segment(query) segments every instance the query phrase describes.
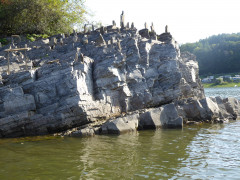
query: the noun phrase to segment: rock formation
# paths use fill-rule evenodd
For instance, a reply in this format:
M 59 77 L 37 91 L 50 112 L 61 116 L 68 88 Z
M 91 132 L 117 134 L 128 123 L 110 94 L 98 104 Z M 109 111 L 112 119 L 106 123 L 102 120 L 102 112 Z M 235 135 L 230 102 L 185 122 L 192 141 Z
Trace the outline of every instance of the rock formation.
M 61 135 L 77 136 L 110 133 L 118 133 L 132 131 L 139 129 L 167 127 L 182 127 L 183 123 L 203 121 L 224 121 L 228 119 L 235 119 L 239 114 L 239 103 L 237 99 L 205 98 L 204 91 L 198 73 L 198 65 L 194 56 L 187 54 L 181 54 L 177 43 L 169 32 L 158 35 L 156 40 L 151 39 L 148 29 L 143 29 L 138 33 L 133 25 L 129 28 L 124 28 L 124 14 L 121 14 L 121 28 L 117 28 L 113 22 L 113 26 L 103 27 L 87 33 L 75 33 L 67 37 L 59 35 L 46 39 L 41 39 L 27 44 L 32 49 L 27 52 L 27 56 L 32 61 L 32 65 L 28 63 L 28 69 L 23 68 L 24 63 L 19 60 L 19 52 L 11 52 L 11 74 L 7 74 L 7 62 L 4 50 L 10 46 L 0 47 L 0 137 L 13 137 L 48 134 L 66 131 Z M 17 47 L 24 46 L 25 42 L 18 42 Z

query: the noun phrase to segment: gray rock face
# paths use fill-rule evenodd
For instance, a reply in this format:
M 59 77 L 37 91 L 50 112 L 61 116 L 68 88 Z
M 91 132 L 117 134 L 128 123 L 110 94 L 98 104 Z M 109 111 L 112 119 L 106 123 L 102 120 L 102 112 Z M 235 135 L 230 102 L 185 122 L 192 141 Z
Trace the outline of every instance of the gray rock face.
M 161 120 L 160 119 L 161 113 L 163 109 L 162 107 L 158 107 L 160 108 L 147 109 L 149 110 L 141 114 L 140 115 L 139 128 L 142 129 L 149 129 L 158 128 L 162 126 Z
M 146 27 L 145 29 L 140 30 L 139 33 L 143 38 L 148 38 L 149 39 L 150 38 L 149 31 Z
M 182 128 L 183 124 L 183 120 L 182 117 L 179 117 L 178 113 L 174 105 L 175 104 L 168 104 L 163 107 L 163 110 L 160 116 L 160 119 L 163 127 L 169 128 L 173 128 L 178 127 Z
M 113 120 L 110 120 L 101 126 L 100 131 L 101 134 L 118 134 L 126 132 L 132 132 L 138 129 L 150 129 L 162 127 L 165 128 L 182 128 L 183 124 L 183 120 L 178 114 L 177 110 L 174 105 L 175 104 L 168 104 L 166 105 L 158 108 L 154 108 L 148 109 L 143 112 L 135 111 L 134 114 L 128 115 L 124 117 L 120 117 Z
M 233 119 L 233 115 L 228 113 L 222 98 L 220 97 L 211 97 L 211 100 L 217 104 L 220 112 L 219 111 L 220 118 L 222 118 L 225 119 L 223 118 Z
M 171 34 L 168 32 L 164 32 L 166 33 L 161 34 L 158 39 L 161 41 L 166 42 L 171 42 L 173 38 Z
M 240 105 L 238 100 L 234 98 L 230 97 L 228 98 L 223 99 L 223 102 L 225 106 L 226 110 L 228 113 L 233 115 L 233 119 L 236 119 L 240 114 Z
M 179 115 L 188 121 L 188 120 L 193 121 L 220 121 L 218 120 L 225 121 L 226 119 L 231 120 L 235 120 L 240 115 L 239 112 L 239 108 L 240 108 L 238 99 L 232 98 L 227 98 L 223 99 L 219 97 L 211 98 L 207 98 L 209 97 L 199 100 L 189 99 L 181 101 L 179 101 L 175 104 Z
M 101 134 L 118 134 L 126 132 L 131 132 L 136 131 L 138 127 L 139 115 L 137 114 L 132 114 L 134 115 L 129 115 L 125 117 L 121 117 L 114 120 L 111 120 L 102 125 L 100 131 Z
M 163 106 L 163 107 L 151 109 L 140 115 L 140 119 L 139 124 L 140 122 L 140 127 L 144 129 L 149 129 L 161 127 L 168 128 L 175 127 L 173 128 L 180 127 L 180 129 L 183 125 L 183 119 L 180 117 L 179 116 L 177 110 L 174 105 L 175 104 L 170 104 Z
M 98 29 L 87 34 L 88 43 L 80 41 L 73 42 L 73 36 L 65 37 L 62 43 L 54 43 L 55 49 L 49 48 L 52 42 L 46 39 L 28 43 L 28 47 L 33 49 L 26 54 L 36 67 L 30 71 L 20 67 L 21 63 L 17 61 L 18 53 L 11 53 L 10 75 L 6 75 L 7 63 L 4 51 L 5 47 L 0 50 L 0 70 L 1 74 L 0 85 L 0 137 L 11 137 L 54 133 L 102 120 L 112 119 L 124 113 L 145 109 L 144 114 L 139 113 L 141 125 L 159 127 L 182 126 L 182 119 L 172 104 L 166 105 L 173 102 L 188 98 L 192 98 L 196 102 L 195 106 L 198 106 L 199 100 L 205 98 L 203 89 L 198 74 L 198 65 L 193 56 L 184 54 L 181 58 L 179 47 L 169 32 L 159 36 L 160 41 L 144 38 L 137 33 L 135 29 L 113 28 L 108 32 L 107 28 L 102 28 L 107 30 L 101 35 Z M 102 131 L 118 133 L 124 131 L 132 131 L 138 127 L 137 122 L 129 119 L 119 118 L 115 121 L 110 121 L 102 127 Z M 236 102 L 229 99 L 223 102 L 228 104 L 227 112 L 236 112 Z M 75 61 L 77 48 L 81 48 L 82 61 Z M 82 40 L 87 37 L 83 32 L 75 35 Z M 187 105 L 183 107 L 189 117 L 191 110 Z M 142 120 L 143 116 L 152 119 L 152 123 Z M 216 115 L 215 109 L 211 107 L 208 111 Z M 57 42 L 63 36 L 55 36 Z M 20 42 L 18 46 L 24 46 L 26 42 Z M 199 105 L 199 111 L 205 108 Z M 204 103 L 209 105 L 209 100 Z M 147 108 L 159 108 L 147 110 Z

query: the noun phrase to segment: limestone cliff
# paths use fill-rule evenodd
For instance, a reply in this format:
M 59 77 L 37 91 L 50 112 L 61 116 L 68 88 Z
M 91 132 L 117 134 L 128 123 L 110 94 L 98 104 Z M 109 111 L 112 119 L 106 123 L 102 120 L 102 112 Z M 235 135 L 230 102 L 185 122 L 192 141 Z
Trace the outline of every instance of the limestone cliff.
M 125 114 L 136 120 L 132 125 L 133 129 L 148 126 L 147 117 L 154 114 L 161 119 L 161 123 L 155 126 L 171 125 L 176 119 L 177 125 L 182 124 L 183 119 L 188 117 L 185 110 L 189 102 L 184 103 L 190 98 L 194 102 L 205 98 L 203 89 L 198 74 L 198 65 L 193 56 L 186 54 L 181 55 L 177 43 L 169 32 L 158 36 L 154 33 L 150 33 L 148 37 L 139 34 L 134 27 L 128 28 L 123 26 L 120 30 L 114 25 L 83 33 L 75 33 L 66 37 L 62 35 L 27 43 L 31 50 L 27 52 L 28 60 L 24 62 L 25 57 L 19 52 L 10 52 L 10 74 L 7 74 L 7 57 L 4 51 L 10 46 L 4 47 L 0 49 L 0 137 L 12 137 L 47 134 L 59 132 L 72 128 L 90 124 L 101 124 L 108 119 L 120 118 L 119 122 L 127 122 L 121 119 Z M 98 131 L 111 133 L 109 129 L 109 124 L 104 124 Z M 17 47 L 23 47 L 25 43 L 17 43 Z M 185 106 L 181 106 L 182 101 Z

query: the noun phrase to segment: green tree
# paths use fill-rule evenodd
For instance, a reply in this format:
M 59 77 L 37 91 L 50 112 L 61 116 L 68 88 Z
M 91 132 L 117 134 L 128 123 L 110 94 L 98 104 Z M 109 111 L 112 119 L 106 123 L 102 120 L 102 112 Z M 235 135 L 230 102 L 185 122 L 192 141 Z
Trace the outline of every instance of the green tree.
M 235 73 L 240 72 L 240 33 L 237 33 L 233 34 L 225 34 L 215 35 L 208 38 L 195 43 L 189 43 L 185 44 L 180 47 L 182 52 L 187 51 L 194 54 L 196 57 L 199 64 L 199 71 L 200 75 L 214 74 L 231 73 Z
M 83 0 L 0 0 L 0 34 L 3 35 L 35 33 L 36 34 L 42 34 L 44 33 L 50 35 L 71 31 L 74 25 L 83 23 L 85 19 L 86 11 Z

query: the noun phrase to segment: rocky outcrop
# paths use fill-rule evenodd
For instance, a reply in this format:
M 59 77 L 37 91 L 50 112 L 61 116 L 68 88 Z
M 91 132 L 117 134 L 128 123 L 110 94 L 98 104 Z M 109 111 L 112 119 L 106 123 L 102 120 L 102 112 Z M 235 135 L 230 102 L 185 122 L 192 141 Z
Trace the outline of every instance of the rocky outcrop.
M 128 113 L 117 118 L 111 119 L 104 123 L 103 122 L 97 125 L 79 128 L 80 129 L 73 129 L 63 133 L 57 134 L 63 136 L 82 136 L 100 134 L 119 134 L 127 132 L 134 132 L 137 130 L 149 129 L 166 128 L 182 128 L 184 124 L 198 124 L 203 122 L 218 123 L 225 123 L 230 121 L 228 120 L 236 120 L 236 118 L 240 116 L 239 109 L 240 109 L 240 105 L 238 100 L 234 98 L 226 98 L 222 99 L 221 97 L 209 98 L 208 97 L 199 100 L 191 98 L 179 100 L 172 103 L 155 108 L 143 109 Z
M 145 30 L 139 34 L 135 28 L 124 27 L 120 29 L 115 26 L 109 26 L 105 28 L 101 28 L 88 33 L 76 33 L 67 37 L 59 35 L 51 38 L 27 43 L 31 49 L 27 54 L 30 61 L 22 62 L 22 55 L 17 52 L 10 53 L 10 68 L 11 74 L 7 75 L 7 62 L 4 50 L 10 46 L 5 46 L 0 49 L 0 137 L 12 137 L 47 134 L 60 132 L 70 129 L 73 129 L 64 133 L 71 136 L 90 135 L 102 133 L 117 133 L 133 131 L 137 129 L 168 127 L 182 127 L 183 122 L 189 119 L 196 121 L 216 119 L 218 117 L 235 119 L 238 114 L 238 101 L 233 99 L 205 98 L 204 91 L 198 75 L 198 66 L 194 56 L 187 54 L 181 54 L 177 43 L 169 32 L 160 35 L 155 40 L 145 35 Z M 18 48 L 24 46 L 25 42 L 17 44 Z M 99 124 L 93 128 L 90 124 Z M 51 44 L 53 38 L 55 43 Z
M 176 127 L 182 128 L 183 124 L 183 120 L 182 118 L 178 116 L 178 113 L 174 105 L 175 104 L 168 104 L 161 107 L 157 108 L 146 109 L 141 111 L 136 111 L 132 114 L 126 115 L 122 117 L 117 118 L 113 120 L 110 120 L 103 124 L 100 129 L 100 134 L 119 134 L 125 132 L 131 132 L 136 130 L 147 129 L 155 129 L 160 127 L 165 128 L 178 128 Z
M 210 98 L 208 97 L 203 99 L 197 100 L 192 99 L 192 98 L 179 101 L 175 103 L 176 107 L 178 110 L 178 114 L 185 119 L 185 123 L 187 123 L 187 121 L 202 122 L 206 121 L 207 122 L 226 122 L 229 120 L 236 120 L 236 118 L 240 116 L 239 110 L 240 108 L 239 100 L 238 100 L 234 98 L 226 98 L 222 99 L 221 97 L 212 97 Z

